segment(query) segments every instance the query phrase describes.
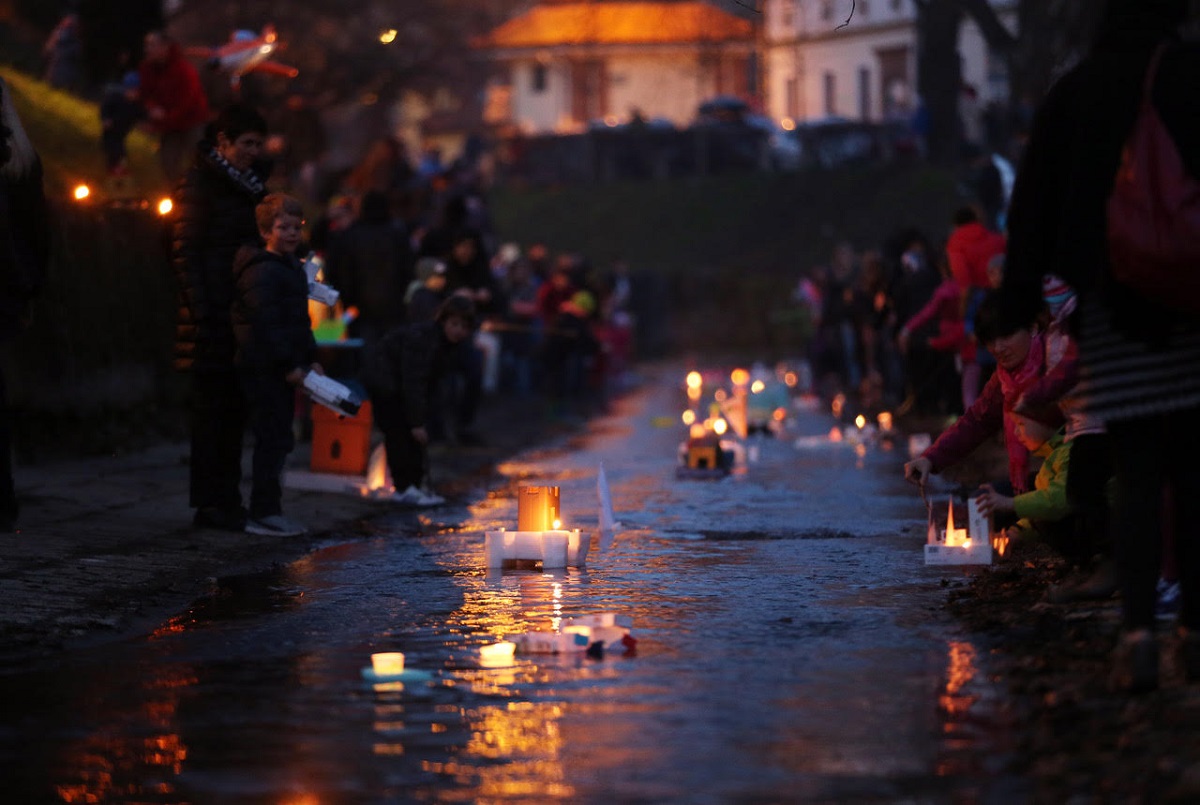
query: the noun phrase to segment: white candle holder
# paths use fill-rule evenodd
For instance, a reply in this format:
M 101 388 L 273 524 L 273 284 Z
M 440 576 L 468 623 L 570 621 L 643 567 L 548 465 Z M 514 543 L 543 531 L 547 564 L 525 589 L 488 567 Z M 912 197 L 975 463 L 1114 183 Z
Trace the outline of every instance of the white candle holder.
M 990 516 L 983 515 L 975 498 L 970 498 L 968 502 L 968 529 L 953 529 L 953 509 L 951 505 L 948 521 L 949 539 L 946 531 L 941 532 L 941 540 L 924 545 L 925 565 L 990 565 L 992 561 L 992 521 Z M 956 536 L 965 530 L 965 542 Z
M 487 567 L 491 569 L 510 567 L 520 562 L 531 562 L 540 563 L 543 569 L 556 569 L 571 566 L 580 568 L 584 565 L 590 542 L 590 534 L 584 536 L 579 530 L 511 531 L 501 530 L 485 532 L 485 552 Z

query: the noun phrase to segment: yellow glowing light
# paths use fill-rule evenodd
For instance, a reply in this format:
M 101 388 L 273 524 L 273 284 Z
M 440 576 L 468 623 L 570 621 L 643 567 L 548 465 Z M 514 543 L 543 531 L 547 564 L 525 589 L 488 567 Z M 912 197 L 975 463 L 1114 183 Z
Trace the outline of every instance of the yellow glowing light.
M 168 197 L 163 197 L 157 206 L 158 215 L 165 216 L 170 214 L 173 209 L 173 201 Z
M 399 32 L 395 29 L 390 29 L 381 33 L 378 40 L 383 44 L 392 44 L 396 39 Z
M 755 380 L 751 386 L 751 393 L 758 393 L 762 392 L 765 388 L 765 383 L 761 380 Z
M 1009 539 L 1002 533 L 992 538 L 992 544 L 994 548 L 999 556 L 1004 556 L 1009 542 Z
M 885 411 L 878 414 L 877 420 L 880 428 L 883 431 L 890 431 L 893 426 L 893 415 L 889 412 Z
M 732 371 L 731 376 L 731 382 L 736 385 L 745 385 L 749 380 L 750 376 L 748 371 L 742 368 L 737 368 Z
M 402 674 L 405 668 L 405 655 L 400 652 L 380 652 L 371 655 L 372 666 L 375 673 L 380 676 L 389 676 Z
M 954 547 L 956 546 L 969 547 L 970 541 L 967 528 L 958 529 L 954 528 L 953 505 L 949 505 L 947 527 L 945 533 L 945 543 L 947 547 Z
M 561 530 L 562 523 L 560 519 L 554 519 L 552 523 L 552 530 Z
M 696 423 L 691 425 L 689 431 L 690 438 L 701 438 L 705 436 L 707 432 L 705 426 L 701 423 Z
M 690 371 L 686 377 L 686 384 L 688 388 L 700 388 L 702 385 L 702 375 L 697 371 Z
M 74 187 L 73 195 L 75 199 L 81 201 L 87 199 L 91 193 L 89 186 L 85 184 L 81 184 Z
M 722 418 L 717 418 L 713 423 L 713 431 L 718 435 L 722 435 L 726 433 L 728 429 L 728 424 L 726 420 Z
M 687 391 L 687 395 L 690 401 L 697 401 L 701 398 L 702 390 L 699 388 L 688 387 Z
M 856 416 L 855 421 L 856 427 L 860 429 L 864 428 L 866 423 L 865 415 L 859 414 L 861 415 Z
M 798 376 L 793 372 L 788 371 L 784 376 L 784 380 L 785 384 L 789 387 L 795 387 L 798 382 Z
M 696 414 L 693 410 L 689 409 L 683 412 L 682 418 L 683 425 L 690 426 L 696 422 Z
M 515 643 L 508 641 L 501 641 L 496 643 L 485 645 L 480 647 L 479 651 L 481 659 L 492 661 L 511 658 L 515 652 Z
M 780 120 L 780 127 L 786 131 L 793 131 L 796 127 L 796 123 L 794 119 L 790 117 L 785 117 Z

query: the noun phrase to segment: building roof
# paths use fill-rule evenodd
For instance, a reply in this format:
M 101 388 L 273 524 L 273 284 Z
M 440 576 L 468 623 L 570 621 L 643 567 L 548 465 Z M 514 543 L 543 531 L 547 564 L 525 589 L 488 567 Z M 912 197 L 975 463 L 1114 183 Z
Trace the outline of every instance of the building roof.
M 521 48 L 572 45 L 655 44 L 752 40 L 753 28 L 750 22 L 702 2 L 599 2 L 595 3 L 564 3 L 537 7 L 503 24 L 475 42 L 477 46 L 488 48 Z

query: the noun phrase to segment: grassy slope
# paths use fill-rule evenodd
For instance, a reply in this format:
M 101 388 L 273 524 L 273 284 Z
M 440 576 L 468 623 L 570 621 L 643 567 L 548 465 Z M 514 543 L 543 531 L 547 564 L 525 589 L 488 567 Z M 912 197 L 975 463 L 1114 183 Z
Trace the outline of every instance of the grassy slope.
M 47 194 L 63 194 L 82 180 L 95 187 L 102 186 L 105 175 L 100 139 L 101 130 L 98 105 L 57 89 L 10 68 L 0 67 L 0 75 L 11 88 L 19 115 L 45 166 Z M 158 166 L 153 137 L 136 129 L 127 140 L 132 171 L 136 184 L 148 193 L 164 189 L 165 185 Z

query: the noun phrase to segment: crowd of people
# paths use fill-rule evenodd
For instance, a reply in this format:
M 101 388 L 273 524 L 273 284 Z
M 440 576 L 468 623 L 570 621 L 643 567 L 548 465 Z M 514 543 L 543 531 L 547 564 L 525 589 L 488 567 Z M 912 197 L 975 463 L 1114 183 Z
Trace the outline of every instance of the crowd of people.
M 971 151 L 978 201 L 956 211 L 941 242 L 912 229 L 863 254 L 844 243 L 799 283 L 794 299 L 811 317 L 810 360 L 821 389 L 856 391 L 862 410 L 890 408 L 957 416 L 928 449 L 905 465 L 905 477 L 921 486 L 993 437 L 1004 441 L 1009 472 L 978 489 L 978 501 L 1012 540 L 1043 539 L 1078 565 L 1078 574 L 1050 593 L 1058 602 L 1121 595 L 1125 623 L 1113 679 L 1133 691 L 1158 685 L 1159 646 L 1154 633 L 1164 604 L 1178 605 L 1182 670 L 1190 681 L 1200 681 L 1200 555 L 1186 532 L 1200 494 L 1195 423 L 1200 415 L 1200 325 L 1192 314 L 1150 300 L 1113 278 L 1106 204 L 1138 111 L 1152 103 L 1177 145 L 1186 174 L 1200 176 L 1200 124 L 1188 91 L 1200 69 L 1200 51 L 1176 35 L 1188 12 L 1186 0 L 1110 0 L 1091 55 L 1061 78 L 1035 115 L 1011 192 L 990 157 Z M 310 248 L 324 258 L 325 279 L 342 292 L 345 307 L 334 314 L 363 345 L 364 384 L 377 399 L 399 503 L 420 506 L 441 502 L 423 482 L 427 443 L 440 438 L 470 444 L 479 401 L 490 393 L 545 394 L 553 412 L 604 397 L 632 351 L 628 267 L 597 270 L 578 254 L 551 255 L 543 245 L 498 243 L 472 158 L 443 166 L 432 152 L 413 162 L 400 141 L 385 138 L 344 176 L 300 247 L 300 202 L 268 194 L 269 183 L 282 181 L 261 158 L 269 131 L 261 113 L 236 104 L 212 121 L 193 69 L 160 31 L 146 37 L 144 62 L 112 98 L 109 168 L 121 167 L 122 129 L 143 116 L 160 134 L 164 174 L 179 181 L 172 257 L 181 288 L 176 361 L 193 376 L 191 499 L 197 525 L 288 535 L 304 530 L 279 512 L 279 473 L 292 441 L 284 427 L 305 372 L 319 371 L 299 255 Z M 13 228 L 18 195 L 36 173 L 36 156 L 23 140 L 5 92 L 5 281 L 22 304 L 35 292 L 45 260 Z M 257 439 L 250 511 L 241 503 L 241 438 L 248 421 Z M 16 519 L 11 480 L 0 470 L 0 520 Z M 55 39 L 64 58 L 70 58 L 70 25 Z M 1178 602 L 1155 593 L 1178 581 Z

